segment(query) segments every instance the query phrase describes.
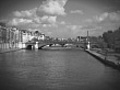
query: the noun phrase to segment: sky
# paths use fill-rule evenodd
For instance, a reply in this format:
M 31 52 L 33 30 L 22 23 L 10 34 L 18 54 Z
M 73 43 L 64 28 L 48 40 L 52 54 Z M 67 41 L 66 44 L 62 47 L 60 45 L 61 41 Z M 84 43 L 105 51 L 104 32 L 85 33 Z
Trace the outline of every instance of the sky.
M 4 22 L 9 26 L 15 26 L 21 29 L 25 29 L 31 31 L 40 31 L 40 32 L 45 34 L 45 35 L 53 37 L 66 38 L 71 37 L 73 38 L 77 36 L 86 36 L 87 32 L 88 31 L 89 31 L 89 35 L 94 36 L 102 35 L 105 32 L 109 30 L 115 30 L 119 28 L 120 26 L 120 0 L 2 0 L 4 1 L 1 0 L 0 7 L 0 22 Z

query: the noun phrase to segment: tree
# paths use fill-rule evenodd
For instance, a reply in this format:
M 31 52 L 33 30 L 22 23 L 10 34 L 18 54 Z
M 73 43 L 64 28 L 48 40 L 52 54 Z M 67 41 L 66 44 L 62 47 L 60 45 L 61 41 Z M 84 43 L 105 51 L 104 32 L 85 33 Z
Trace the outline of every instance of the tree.
M 6 27 L 6 23 L 2 22 L 0 22 L 0 26 Z
M 103 33 L 103 37 L 105 42 L 107 43 L 109 48 L 111 48 L 114 42 L 114 37 L 113 36 L 114 32 L 110 30 L 107 32 Z
M 103 34 L 103 38 L 104 40 L 107 44 L 109 48 L 115 49 L 120 51 L 120 28 L 118 28 L 118 29 L 113 31 L 109 30 L 108 32 L 104 32 Z
M 36 31 L 33 33 L 38 34 L 39 34 L 39 31 Z

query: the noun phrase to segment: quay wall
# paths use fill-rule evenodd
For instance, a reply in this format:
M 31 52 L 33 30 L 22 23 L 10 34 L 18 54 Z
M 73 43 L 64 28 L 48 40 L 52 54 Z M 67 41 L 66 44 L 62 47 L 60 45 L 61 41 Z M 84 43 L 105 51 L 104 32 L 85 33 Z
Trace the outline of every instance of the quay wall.
M 94 57 L 102 63 L 107 66 L 111 67 L 120 71 L 120 63 L 119 63 L 115 61 L 111 61 L 104 56 L 96 52 L 89 50 L 87 50 L 85 51 Z
M 13 52 L 15 52 L 23 49 L 19 48 L 11 48 L 13 49 L 8 49 L 0 50 L 0 54 L 8 53 Z

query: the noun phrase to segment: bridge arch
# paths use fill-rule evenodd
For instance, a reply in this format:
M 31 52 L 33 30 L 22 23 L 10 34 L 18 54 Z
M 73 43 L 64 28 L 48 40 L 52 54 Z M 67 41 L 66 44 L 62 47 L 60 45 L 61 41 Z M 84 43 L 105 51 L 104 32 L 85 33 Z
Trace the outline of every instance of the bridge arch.
M 49 47 L 53 46 L 55 44 L 50 44 L 52 43 L 48 44 L 40 44 L 38 45 L 38 49 L 41 49 L 46 46 L 49 45 Z M 58 44 L 55 46 L 59 45 L 57 46 L 65 47 L 65 44 Z
M 53 44 L 39 44 L 38 47 L 38 49 L 41 49 L 46 46 L 49 45 L 50 48 Z
M 30 50 L 34 49 L 34 45 L 28 45 L 27 44 L 26 49 Z

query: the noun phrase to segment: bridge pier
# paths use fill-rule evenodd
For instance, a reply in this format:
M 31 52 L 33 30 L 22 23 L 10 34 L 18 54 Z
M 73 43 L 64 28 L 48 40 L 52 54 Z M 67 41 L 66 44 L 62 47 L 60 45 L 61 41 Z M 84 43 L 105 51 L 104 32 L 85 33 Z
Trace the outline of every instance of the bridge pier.
M 35 50 L 36 49 L 40 48 L 38 46 L 38 42 L 36 42 L 35 46 Z
M 89 51 L 91 47 L 90 46 L 90 42 L 88 41 L 87 48 Z
M 22 49 L 23 47 L 22 42 L 19 42 L 18 47 Z
M 25 43 L 22 43 L 22 48 L 26 48 L 26 47 Z

